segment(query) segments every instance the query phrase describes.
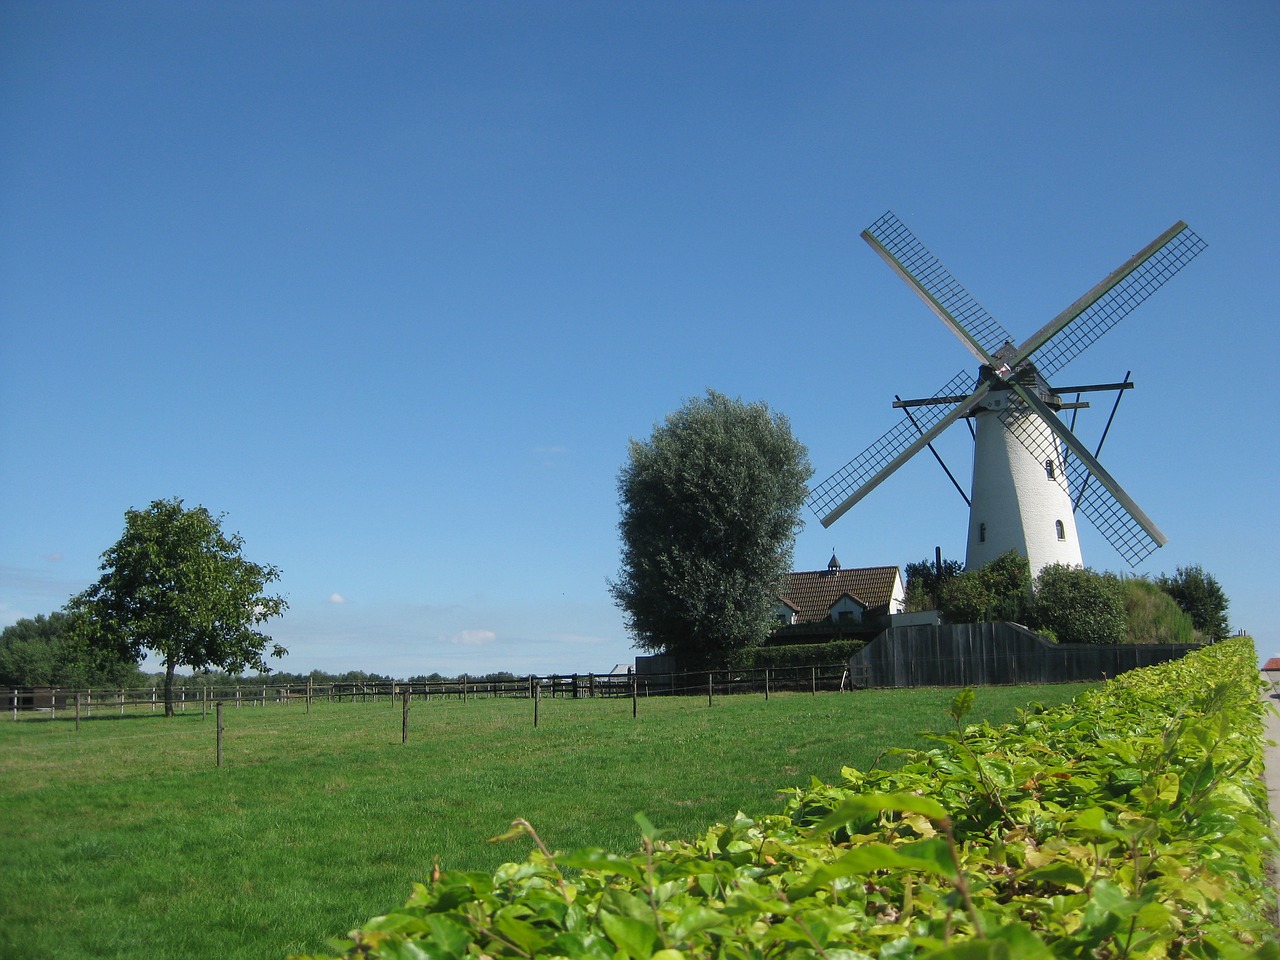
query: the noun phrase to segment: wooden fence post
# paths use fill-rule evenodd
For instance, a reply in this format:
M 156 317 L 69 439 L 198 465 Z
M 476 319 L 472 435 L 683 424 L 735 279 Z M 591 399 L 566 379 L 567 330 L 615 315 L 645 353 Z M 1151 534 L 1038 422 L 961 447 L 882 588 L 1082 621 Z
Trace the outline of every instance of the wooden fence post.
M 224 725 L 223 724 L 223 703 L 220 699 L 216 704 L 216 766 L 221 768 L 222 762 L 222 749 Z
M 638 705 L 638 678 L 631 668 L 628 668 L 631 690 L 631 695 L 633 710 L 633 719 L 637 717 Z
M 539 724 L 539 718 L 541 695 L 541 685 L 539 682 L 534 689 L 534 702 L 533 723 L 535 730 Z
M 765 701 L 768 702 L 770 693 L 769 686 L 769 668 L 766 666 L 764 673 L 764 685 Z
M 816 672 L 816 666 L 811 667 L 811 693 L 816 696 L 817 689 Z
M 75 695 L 75 729 L 78 734 L 80 727 L 81 699 L 81 695 L 78 691 Z
M 402 719 L 402 744 L 407 742 L 409 726 L 410 696 L 410 690 L 407 686 L 403 692 Z
M 712 706 L 713 696 L 713 672 L 708 672 L 708 706 Z

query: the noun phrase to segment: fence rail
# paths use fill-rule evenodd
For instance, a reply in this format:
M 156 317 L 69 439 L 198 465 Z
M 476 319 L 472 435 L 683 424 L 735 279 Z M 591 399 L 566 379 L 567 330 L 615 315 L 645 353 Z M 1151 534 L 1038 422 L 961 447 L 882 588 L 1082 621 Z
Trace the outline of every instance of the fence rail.
M 847 663 L 795 667 L 653 673 L 597 674 L 557 674 L 496 681 L 471 679 L 465 676 L 443 681 L 380 681 L 278 684 L 268 680 L 233 683 L 184 684 L 174 687 L 174 712 L 207 711 L 219 701 L 229 708 L 318 702 L 398 702 L 407 694 L 411 699 L 561 698 L 568 699 L 665 696 L 714 696 L 785 691 L 811 692 L 845 690 L 867 685 L 861 671 L 851 677 Z M 163 686 L 140 688 L 97 688 L 11 687 L 2 691 L 13 720 L 22 715 L 56 715 L 77 712 L 86 716 L 164 711 Z

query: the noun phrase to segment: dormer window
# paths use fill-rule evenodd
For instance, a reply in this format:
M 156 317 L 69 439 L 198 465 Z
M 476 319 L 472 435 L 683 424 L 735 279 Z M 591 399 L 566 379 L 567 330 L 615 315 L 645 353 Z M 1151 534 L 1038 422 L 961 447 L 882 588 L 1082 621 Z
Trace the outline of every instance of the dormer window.
M 1063 521 L 1057 520 L 1055 524 L 1057 539 L 1060 541 L 1066 541 L 1065 529 Z

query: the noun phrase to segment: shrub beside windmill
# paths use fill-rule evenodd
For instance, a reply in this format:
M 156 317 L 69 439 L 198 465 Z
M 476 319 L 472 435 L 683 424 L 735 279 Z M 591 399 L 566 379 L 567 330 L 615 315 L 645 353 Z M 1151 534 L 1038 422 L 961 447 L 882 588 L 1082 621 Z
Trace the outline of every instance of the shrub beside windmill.
M 1133 567 L 1168 539 L 1059 417 L 1058 411 L 1082 405 L 1064 402 L 1063 395 L 1105 389 L 1126 389 L 1129 383 L 1053 388 L 1048 381 L 1197 255 L 1206 244 L 1180 220 L 1020 345 L 954 278 L 890 211 L 861 235 L 980 362 L 977 377 L 964 370 L 930 398 L 894 402 L 905 413 L 900 423 L 812 491 L 809 504 L 824 526 L 829 526 L 959 419 L 972 417 L 975 447 L 966 566 L 973 569 L 1012 549 L 1028 558 L 1033 575 L 1048 563 L 1082 564 L 1074 514 L 1079 509 Z

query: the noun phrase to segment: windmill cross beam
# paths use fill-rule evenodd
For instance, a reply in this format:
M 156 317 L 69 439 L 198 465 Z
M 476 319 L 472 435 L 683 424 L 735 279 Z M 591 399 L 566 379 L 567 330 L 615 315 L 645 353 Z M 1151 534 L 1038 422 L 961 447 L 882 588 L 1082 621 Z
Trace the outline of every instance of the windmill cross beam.
M 1133 388 L 1131 382 L 1052 388 L 1048 380 L 1090 346 L 1205 248 L 1205 244 L 1182 220 L 1167 229 L 1019 345 L 1009 333 L 956 280 L 891 211 L 863 231 L 862 236 L 981 364 L 977 377 L 963 371 L 930 398 L 893 402 L 905 419 L 812 491 L 809 506 L 827 527 L 923 449 L 934 451 L 933 441 L 958 419 L 972 417 L 976 423 L 967 566 L 973 568 L 1013 548 L 1029 558 L 1034 572 L 1049 562 L 1082 563 L 1073 514 L 1078 508 L 1133 566 L 1167 541 L 1163 533 L 1057 416 L 1057 410 L 1086 408 L 1087 403 L 1064 403 L 1060 395 Z

